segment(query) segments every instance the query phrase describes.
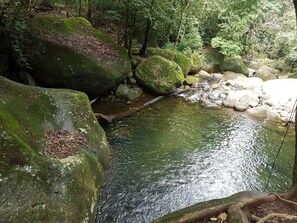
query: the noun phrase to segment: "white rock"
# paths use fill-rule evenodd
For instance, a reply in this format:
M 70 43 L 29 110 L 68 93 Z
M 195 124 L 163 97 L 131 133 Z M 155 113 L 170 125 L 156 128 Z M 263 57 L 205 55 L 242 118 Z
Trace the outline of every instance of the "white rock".
M 219 73 L 214 73 L 213 76 L 214 79 L 218 81 L 222 79 L 224 77 L 223 74 Z
M 247 113 L 257 118 L 264 118 L 262 119 L 269 118 L 279 118 L 279 114 L 268 106 L 263 105 L 265 106 L 256 107 L 248 109 L 247 108 Z
M 261 88 L 263 84 L 263 80 L 260 78 L 256 77 L 253 77 L 249 78 L 245 79 L 247 80 L 240 82 L 242 83 L 238 83 L 238 85 L 243 87 L 244 89 L 251 90 L 258 88 Z
M 273 80 L 265 81 L 263 84 L 263 92 L 264 92 L 266 93 L 264 94 L 269 96 L 269 103 L 271 103 L 273 107 L 274 106 L 279 106 L 284 105 L 288 103 L 288 101 L 292 101 L 294 105 L 294 103 L 297 97 L 297 79 L 275 79 L 277 80 Z
M 249 73 L 249 77 L 251 77 L 256 73 L 255 69 L 248 68 Z
M 194 76 L 196 76 L 207 79 L 210 79 L 212 76 L 207 72 L 203 70 L 202 70 L 196 75 Z
M 252 107 L 256 106 L 259 104 L 259 100 L 258 95 L 253 92 L 254 91 L 246 90 L 239 90 L 237 91 L 230 91 L 227 97 L 223 103 L 224 106 L 229 107 L 233 107 L 240 111 L 243 111 L 247 109 L 251 106 Z

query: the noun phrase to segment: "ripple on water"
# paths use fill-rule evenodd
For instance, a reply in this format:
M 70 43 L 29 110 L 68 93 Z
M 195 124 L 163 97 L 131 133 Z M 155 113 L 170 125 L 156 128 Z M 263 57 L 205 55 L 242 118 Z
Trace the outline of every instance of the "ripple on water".
M 191 105 L 180 99 L 168 99 L 160 102 L 147 109 L 137 113 L 133 116 L 113 124 L 107 131 L 108 138 L 113 150 L 113 157 L 101 197 L 96 222 L 101 223 L 130 223 L 149 222 L 163 215 L 173 211 L 201 201 L 228 196 L 233 193 L 244 190 L 263 190 L 268 175 L 267 166 L 271 166 L 285 129 L 276 130 L 267 123 L 253 120 L 243 113 L 236 113 L 229 110 L 207 110 L 200 108 L 196 105 Z M 276 164 L 275 169 L 270 185 L 271 190 L 279 191 L 286 190 L 290 184 L 290 177 L 293 160 L 294 138 L 288 137 L 281 154 Z

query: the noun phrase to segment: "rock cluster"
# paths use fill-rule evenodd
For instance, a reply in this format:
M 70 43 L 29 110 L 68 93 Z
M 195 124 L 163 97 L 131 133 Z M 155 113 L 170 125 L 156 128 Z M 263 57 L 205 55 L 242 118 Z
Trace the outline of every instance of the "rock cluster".
M 292 113 L 297 96 L 297 79 L 277 79 L 265 81 L 258 77 L 246 77 L 245 75 L 228 71 L 221 74 L 218 73 L 210 74 L 202 70 L 198 75 L 203 80 L 199 83 L 192 84 L 192 90 L 181 95 L 191 102 L 201 102 L 205 107 L 210 108 L 227 107 L 236 109 L 238 111 L 245 111 L 254 116 L 260 118 L 273 118 L 280 119 L 285 122 L 291 121 L 294 116 Z

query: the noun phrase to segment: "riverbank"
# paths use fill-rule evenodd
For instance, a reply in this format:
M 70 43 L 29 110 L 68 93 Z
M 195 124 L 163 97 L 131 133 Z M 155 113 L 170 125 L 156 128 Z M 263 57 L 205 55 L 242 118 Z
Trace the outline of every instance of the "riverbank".
M 294 106 L 297 95 L 297 79 L 279 79 L 264 81 L 257 77 L 247 77 L 241 74 L 237 74 L 232 72 L 226 72 L 223 74 L 209 74 L 202 83 L 197 83 L 187 92 L 180 95 L 192 103 L 200 103 L 207 108 L 219 108 L 223 106 L 226 107 L 233 108 L 238 111 L 245 111 L 249 114 L 257 118 L 264 119 L 271 119 L 280 120 L 284 122 L 294 122 Z

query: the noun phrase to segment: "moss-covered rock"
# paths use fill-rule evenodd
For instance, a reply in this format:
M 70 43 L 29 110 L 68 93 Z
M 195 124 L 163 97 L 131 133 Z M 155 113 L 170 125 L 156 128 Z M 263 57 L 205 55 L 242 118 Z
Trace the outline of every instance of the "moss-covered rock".
M 44 52 L 36 54 L 30 58 L 30 62 L 33 69 L 32 74 L 35 78 L 46 86 L 52 87 L 67 88 L 82 91 L 92 96 L 99 95 L 104 93 L 123 80 L 131 70 L 131 64 L 127 53 L 125 49 L 117 45 L 111 38 L 100 31 L 93 28 L 89 22 L 82 18 L 76 18 L 62 19 L 54 17 L 36 17 L 31 20 L 33 34 L 42 44 L 45 48 Z
M 191 68 L 189 72 L 189 73 L 194 74 L 198 73 L 202 68 L 203 66 L 203 61 L 201 55 L 197 53 L 192 53 L 190 56 L 190 57 L 192 60 Z
M 173 61 L 179 65 L 185 77 L 188 74 L 191 68 L 192 62 L 190 58 L 183 54 L 178 51 L 166 49 L 154 48 L 148 48 L 147 51 L 148 55 L 151 56 L 158 55 L 169 60 Z
M 249 71 L 247 67 L 244 63 L 241 57 L 229 58 L 231 57 L 225 57 L 224 59 L 223 66 L 223 70 L 226 71 L 232 71 L 232 72 L 244 74 L 245 76 L 249 76 Z
M 160 56 L 152 56 L 136 68 L 136 76 L 140 81 L 144 85 L 152 91 L 157 94 L 168 94 L 174 92 L 177 86 L 181 85 L 184 79 L 184 76 L 180 67 L 177 63 L 166 59 Z
M 0 174 L 0 199 L 1 203 L 0 214 L 2 222 L 93 222 L 99 191 L 102 185 L 104 171 L 109 161 L 109 149 L 104 131 L 98 124 L 91 109 L 87 96 L 82 93 L 69 90 L 48 89 L 33 87 L 16 83 L 0 77 Z
M 202 69 L 208 72 L 208 73 L 212 73 L 221 72 L 224 58 L 224 55 L 219 52 L 219 50 L 211 48 L 205 48 L 203 51 L 203 65 Z
M 116 92 L 116 97 L 122 99 L 129 101 L 133 100 L 138 97 L 142 95 L 143 92 L 141 88 L 137 87 L 131 87 L 127 85 L 123 84 L 122 84 L 118 86 Z
M 196 83 L 199 83 L 201 81 L 199 77 L 195 76 L 188 75 L 185 79 L 184 84 L 190 85 L 190 86 Z

